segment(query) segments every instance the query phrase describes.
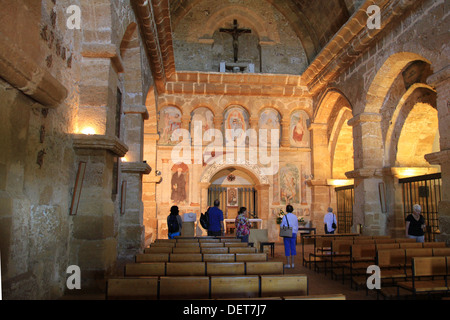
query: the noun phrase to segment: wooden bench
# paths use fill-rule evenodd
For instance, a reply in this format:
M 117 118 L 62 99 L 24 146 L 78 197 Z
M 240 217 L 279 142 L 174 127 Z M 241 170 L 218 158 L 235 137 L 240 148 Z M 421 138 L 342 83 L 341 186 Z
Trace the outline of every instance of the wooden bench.
M 417 293 L 425 293 L 448 292 L 450 289 L 448 285 L 448 281 L 449 269 L 448 265 L 450 257 L 416 257 L 412 258 L 412 281 L 397 282 L 397 286 L 408 291 L 412 292 L 415 297 Z
M 267 261 L 263 262 L 246 262 L 246 274 L 249 275 L 265 275 L 280 274 L 284 274 L 284 267 L 283 262 L 270 262 Z
M 257 253 L 257 248 L 251 247 L 229 247 L 229 253 Z
M 191 253 L 193 254 L 187 253 L 173 253 L 169 255 L 169 261 L 172 262 L 201 262 L 203 261 L 203 257 L 204 255 L 200 253 Z
M 252 298 L 260 296 L 259 292 L 260 288 L 259 283 L 259 276 L 211 276 L 211 298 L 214 299 L 244 298 Z
M 308 278 L 304 275 L 241 275 L 239 276 L 188 276 L 184 277 L 176 276 L 145 277 L 135 278 L 130 277 L 126 278 L 113 278 L 107 280 L 106 299 L 149 299 L 153 300 L 160 299 L 164 300 L 177 299 L 237 299 L 242 298 L 247 299 L 266 298 L 293 297 L 304 296 L 308 294 Z
M 137 254 L 135 257 L 135 261 L 136 263 L 151 262 L 168 262 L 169 260 L 169 253 L 155 253 L 149 254 L 143 253 L 145 254 Z
M 160 277 L 159 299 L 163 300 L 182 299 L 208 299 L 210 294 L 210 278 L 206 276 L 191 276 L 189 277 Z
M 206 262 L 206 275 L 210 276 L 227 275 L 245 275 L 246 270 L 245 263 L 246 262 L 225 262 L 227 263 L 219 262 Z
M 285 300 L 346 300 L 346 296 L 343 294 L 325 294 L 321 295 L 312 295 L 294 296 L 290 296 L 282 297 L 284 301 Z
M 124 300 L 128 299 L 135 300 L 153 300 L 158 299 L 158 289 L 159 281 L 158 277 L 152 277 L 150 278 L 133 278 L 111 279 L 107 280 L 106 298 L 111 300 L 116 299 Z
M 176 247 L 172 248 L 172 252 L 173 254 L 182 253 L 201 253 L 201 248 L 197 246 L 198 247 Z
M 236 260 L 235 258 L 235 254 L 203 254 L 203 261 L 208 262 L 235 262 Z
M 201 249 L 201 253 L 206 254 L 204 253 L 215 254 L 221 254 L 230 253 L 228 250 L 232 248 L 224 247 L 216 247 L 212 248 L 208 247 L 202 247 Z
M 236 253 L 235 256 L 235 261 L 238 262 L 249 262 L 264 261 L 268 261 L 268 257 L 266 253 Z
M 153 263 L 132 263 L 126 264 L 124 273 L 126 277 L 153 276 L 162 276 L 166 275 L 166 262 L 155 262 Z
M 173 262 L 170 262 L 166 263 L 166 275 L 169 276 L 205 276 L 206 274 L 205 262 L 187 262 L 181 263 Z
M 308 295 L 308 280 L 306 275 L 261 275 L 261 297 L 291 296 L 297 296 Z

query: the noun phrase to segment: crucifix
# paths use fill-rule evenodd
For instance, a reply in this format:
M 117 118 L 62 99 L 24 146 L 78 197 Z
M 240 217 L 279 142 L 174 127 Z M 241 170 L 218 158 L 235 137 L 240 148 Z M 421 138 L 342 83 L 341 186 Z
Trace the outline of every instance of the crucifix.
M 233 29 L 221 28 L 218 31 L 223 32 L 231 34 L 233 38 L 234 63 L 235 62 L 236 63 L 238 59 L 238 38 L 241 34 L 246 33 L 251 33 L 251 29 L 240 29 L 238 28 L 238 24 L 236 19 L 234 19 L 233 25 Z

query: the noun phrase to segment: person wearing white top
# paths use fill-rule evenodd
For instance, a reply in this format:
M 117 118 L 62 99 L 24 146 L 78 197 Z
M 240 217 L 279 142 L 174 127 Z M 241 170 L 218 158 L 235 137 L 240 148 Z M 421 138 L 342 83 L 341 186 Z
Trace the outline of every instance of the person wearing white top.
M 337 224 L 336 217 L 334 213 L 333 215 L 333 210 L 332 208 L 328 208 L 328 211 L 326 215 L 325 213 L 324 219 L 324 223 L 325 233 L 328 234 L 334 234 L 335 228 L 333 228 L 333 222 L 336 226 Z
M 290 205 L 286 205 L 286 215 L 282 219 L 280 226 L 281 227 L 287 226 L 292 227 L 293 232 L 291 238 L 287 237 L 282 238 L 284 239 L 285 255 L 287 259 L 287 263 L 284 268 L 294 268 L 294 259 L 296 255 L 296 240 L 298 229 L 298 220 L 297 216 L 293 214 L 293 207 Z

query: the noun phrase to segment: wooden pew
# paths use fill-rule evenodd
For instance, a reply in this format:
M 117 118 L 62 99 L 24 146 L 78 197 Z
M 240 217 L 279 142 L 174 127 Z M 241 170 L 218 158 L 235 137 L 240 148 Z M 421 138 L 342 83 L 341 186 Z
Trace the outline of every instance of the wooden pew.
M 210 278 L 206 276 L 191 276 L 187 277 L 160 277 L 160 284 L 159 299 L 163 300 L 184 299 L 208 299 L 210 294 Z
M 106 298 L 110 300 L 114 300 L 118 299 L 123 300 L 129 299 L 134 300 L 154 300 L 158 298 L 158 277 L 152 277 L 150 278 L 130 278 L 108 279 L 107 282 L 106 294 Z
M 253 247 L 229 247 L 229 253 L 257 253 L 257 248 Z
M 283 262 L 246 262 L 246 274 L 249 275 L 263 275 L 280 274 L 284 274 L 284 267 Z
M 235 254 L 203 254 L 203 261 L 208 262 L 235 262 Z
M 191 253 L 193 254 L 187 253 L 172 253 L 171 255 L 170 253 L 169 260 L 171 262 L 202 262 L 203 260 L 203 255 L 200 253 Z
M 259 276 L 211 276 L 211 298 L 214 299 L 244 298 L 252 298 L 259 297 Z
M 137 254 L 135 257 L 135 261 L 136 263 L 149 262 L 168 262 L 169 260 L 169 253 L 155 253 L 149 254 L 143 253 L 145 254 Z
M 268 257 L 267 253 L 236 253 L 235 256 L 235 261 L 238 262 L 249 262 L 264 261 L 268 261 Z
M 210 276 L 227 275 L 245 275 L 246 268 L 245 267 L 245 262 L 229 262 L 225 263 L 221 262 L 206 262 L 206 275 Z
M 311 295 L 295 296 L 291 296 L 283 297 L 283 300 L 346 300 L 346 296 L 343 294 L 332 294 L 326 295 L 328 294 L 325 294 L 321 295 Z
M 201 253 L 204 254 L 221 254 L 230 253 L 228 247 L 216 247 L 212 248 L 208 247 L 202 247 L 201 249 Z
M 293 296 L 297 296 L 308 295 L 308 281 L 306 275 L 261 275 L 261 297 Z
M 153 263 L 132 263 L 126 264 L 124 273 L 126 277 L 153 276 L 162 276 L 166 275 L 166 262 L 155 262 Z

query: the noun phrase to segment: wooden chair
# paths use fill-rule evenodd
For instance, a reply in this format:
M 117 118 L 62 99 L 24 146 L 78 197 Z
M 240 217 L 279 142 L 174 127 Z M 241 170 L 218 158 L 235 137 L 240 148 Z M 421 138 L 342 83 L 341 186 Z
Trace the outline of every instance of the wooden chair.
M 410 281 L 396 283 L 398 287 L 412 292 L 415 297 L 417 293 L 428 293 L 445 292 L 449 291 L 449 288 L 447 280 L 449 272 L 448 270 L 447 263 L 448 257 L 442 257 L 414 257 L 412 260 L 412 280 Z

